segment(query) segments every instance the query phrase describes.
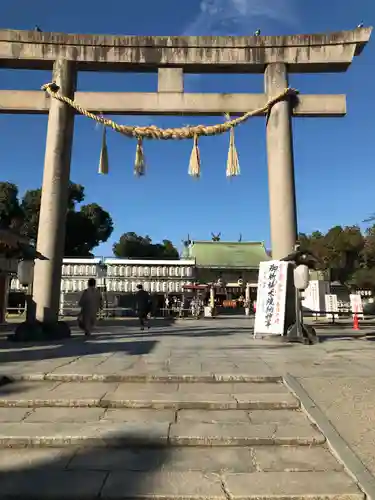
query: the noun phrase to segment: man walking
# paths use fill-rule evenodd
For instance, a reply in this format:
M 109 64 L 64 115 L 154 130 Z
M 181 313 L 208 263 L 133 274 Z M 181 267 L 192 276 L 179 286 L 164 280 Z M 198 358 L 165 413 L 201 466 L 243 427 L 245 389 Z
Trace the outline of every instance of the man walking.
M 143 331 L 146 325 L 149 330 L 150 327 L 148 319 L 148 315 L 151 311 L 151 298 L 149 293 L 143 289 L 143 285 L 137 285 L 138 292 L 135 295 L 135 305 L 139 320 L 141 329 Z
M 88 288 L 83 292 L 79 301 L 79 306 L 81 307 L 81 311 L 79 317 L 79 322 L 81 326 L 84 331 L 86 336 L 90 335 L 96 323 L 98 311 L 102 306 L 102 299 L 100 291 L 96 287 L 96 281 L 93 277 L 88 280 Z

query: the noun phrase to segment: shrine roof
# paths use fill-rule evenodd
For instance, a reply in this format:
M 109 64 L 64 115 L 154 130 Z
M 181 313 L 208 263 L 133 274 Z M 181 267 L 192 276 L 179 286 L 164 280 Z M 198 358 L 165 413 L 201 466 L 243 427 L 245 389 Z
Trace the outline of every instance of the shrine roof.
M 221 241 L 217 242 L 211 241 L 193 241 L 189 249 L 190 258 L 195 258 L 197 267 L 205 268 L 226 269 L 236 268 L 239 269 L 250 269 L 259 268 L 259 262 L 271 260 L 267 252 L 263 242 L 229 242 Z
M 30 239 L 17 233 L 7 229 L 0 229 L 0 254 L 6 256 L 4 257 L 13 258 L 46 259 L 40 253 L 36 251 L 35 246 L 32 245 Z

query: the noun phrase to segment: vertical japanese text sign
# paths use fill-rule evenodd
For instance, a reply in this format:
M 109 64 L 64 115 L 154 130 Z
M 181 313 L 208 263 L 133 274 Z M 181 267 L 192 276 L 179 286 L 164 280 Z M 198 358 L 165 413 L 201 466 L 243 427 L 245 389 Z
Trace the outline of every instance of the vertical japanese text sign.
M 288 263 L 284 261 L 269 261 L 260 263 L 258 281 L 257 304 L 255 319 L 254 334 L 265 334 L 284 335 L 285 312 L 287 283 L 287 277 Z

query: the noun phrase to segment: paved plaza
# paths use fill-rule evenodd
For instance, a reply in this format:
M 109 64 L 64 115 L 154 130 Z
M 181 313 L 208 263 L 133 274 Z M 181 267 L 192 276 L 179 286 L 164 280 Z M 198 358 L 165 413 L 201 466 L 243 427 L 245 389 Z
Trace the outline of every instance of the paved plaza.
M 114 325 L 100 324 L 92 337 L 87 339 L 77 332 L 67 341 L 42 344 L 13 344 L 4 340 L 0 342 L 0 359 L 3 382 L 0 389 L 0 498 L 130 498 L 196 499 L 299 498 L 325 498 L 360 499 L 375 493 L 375 402 L 374 347 L 371 326 L 361 332 L 370 334 L 362 338 L 353 338 L 348 327 L 328 332 L 324 325 L 317 329 L 323 335 L 321 344 L 313 346 L 286 344 L 275 338 L 253 339 L 252 320 L 242 317 L 224 317 L 211 320 L 187 320 L 169 324 L 159 321 L 149 331 L 141 332 L 131 320 Z

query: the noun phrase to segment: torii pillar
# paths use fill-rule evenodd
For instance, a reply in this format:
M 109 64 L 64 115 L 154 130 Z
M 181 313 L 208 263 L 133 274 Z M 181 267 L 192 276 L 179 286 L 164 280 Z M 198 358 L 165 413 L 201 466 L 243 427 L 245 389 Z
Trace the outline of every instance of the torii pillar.
M 293 251 L 297 236 L 297 223 L 293 149 L 292 128 L 292 109 L 290 101 L 286 100 L 274 104 L 267 119 L 266 131 L 267 145 L 270 219 L 272 258 L 276 260 L 286 257 Z M 286 63 L 272 63 L 267 66 L 265 72 L 265 92 L 270 99 L 288 87 L 288 77 Z
M 44 324 L 53 326 L 57 324 L 60 301 L 62 262 L 64 254 L 66 218 L 68 198 L 68 189 L 70 177 L 70 164 L 73 138 L 74 118 L 74 111 L 68 105 L 52 98 L 49 109 L 41 202 L 37 242 L 37 251 L 44 256 L 46 260 L 36 260 L 34 273 L 33 299 L 36 304 L 36 319 Z M 60 88 L 62 95 L 73 98 L 76 85 L 76 71 L 74 62 L 58 58 L 53 65 L 53 80 Z

